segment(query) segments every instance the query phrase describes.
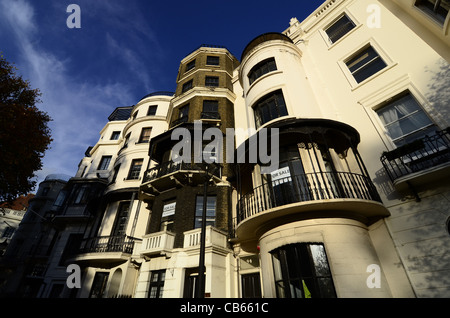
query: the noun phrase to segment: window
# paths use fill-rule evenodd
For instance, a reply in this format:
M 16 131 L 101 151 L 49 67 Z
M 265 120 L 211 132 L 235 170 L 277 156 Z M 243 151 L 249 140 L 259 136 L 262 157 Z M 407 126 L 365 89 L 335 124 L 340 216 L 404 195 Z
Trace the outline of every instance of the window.
M 163 231 L 172 231 L 173 229 L 174 218 L 176 207 L 176 201 L 172 199 L 173 200 L 165 201 L 164 203 L 161 218 L 160 230 Z
M 132 116 L 132 120 L 135 120 L 138 114 L 138 111 L 136 111 Z
M 257 79 L 267 73 L 277 70 L 277 67 L 274 58 L 270 58 L 260 62 L 251 69 L 248 75 L 250 85 Z
M 162 298 L 163 294 L 164 285 L 165 279 L 165 270 L 160 270 L 156 271 L 152 271 L 151 276 L 149 289 L 149 293 L 148 297 L 151 298 Z
M 196 59 L 195 61 L 195 59 L 193 60 L 187 64 L 186 65 L 185 72 L 187 72 L 194 68 L 195 66 Z
M 415 6 L 419 8 L 424 12 L 430 16 L 442 25 L 444 24 L 450 8 L 450 1 L 448 0 L 418 0 L 415 2 Z
M 120 236 L 125 235 L 126 231 L 126 226 L 127 226 L 130 207 L 130 201 L 124 201 L 119 203 L 119 205 L 114 223 L 114 225 L 112 231 L 111 236 Z
M 193 87 L 193 80 L 189 80 L 189 81 L 183 84 L 182 89 L 182 93 L 183 93 L 189 90 Z
M 205 79 L 205 86 L 219 87 L 219 77 L 211 76 L 206 76 Z
M 73 203 L 76 204 L 86 204 L 88 200 L 89 189 L 89 185 L 80 185 L 82 186 L 77 186 L 77 188 L 75 188 L 75 194 Z
M 409 92 L 405 95 L 402 95 L 389 102 L 383 107 L 376 111 L 381 120 L 389 136 L 397 147 L 407 143 L 411 142 L 428 134 L 433 134 L 437 129 L 437 128 L 426 114 L 413 96 Z
M 58 195 L 53 205 L 56 208 L 62 207 L 64 202 L 67 195 L 67 191 L 65 190 L 61 190 Z
M 214 196 L 207 196 L 206 209 L 206 226 L 210 225 L 213 226 L 215 225 L 216 205 L 216 197 Z M 197 196 L 196 201 L 195 219 L 195 223 L 194 228 L 201 228 L 202 222 L 203 205 L 203 201 L 204 197 L 202 196 Z
M 215 100 L 204 100 L 203 103 L 203 110 L 201 116 L 202 119 L 219 119 L 220 116 L 219 115 L 218 110 L 219 102 Z
M 134 159 L 131 164 L 127 180 L 138 180 L 139 178 L 140 171 L 143 163 L 143 159 Z
M 147 116 L 152 116 L 156 115 L 156 113 L 158 106 L 156 105 L 151 105 L 153 106 L 149 106 L 147 113 Z
M 271 252 L 272 256 L 273 266 L 277 298 L 335 298 L 336 295 L 325 251 L 323 244 L 317 243 L 297 243 L 283 246 Z
M 7 226 L 4 230 L 3 235 L 2 233 L 2 238 L 7 238 L 7 239 L 11 238 L 16 229 L 16 228 L 9 226 Z
M 142 129 L 141 134 L 139 139 L 139 143 L 147 143 L 149 142 L 152 129 L 151 127 L 147 127 Z
M 110 162 L 112 158 L 112 156 L 103 156 L 97 169 L 98 170 L 107 170 L 109 166 Z
M 207 60 L 206 64 L 209 65 L 219 65 L 219 62 L 220 60 L 218 56 L 207 56 Z
M 111 183 L 114 183 L 116 181 L 118 173 L 119 173 L 120 168 L 120 164 L 118 164 L 114 169 L 114 173 L 112 178 Z
M 128 146 L 128 144 L 131 134 L 131 132 L 127 134 L 124 141 L 124 145 L 123 145 L 122 149 L 125 148 L 129 147 Z
M 387 66 L 387 65 L 375 50 L 372 46 L 368 46 L 357 53 L 345 62 L 348 68 L 358 84 L 366 79 L 373 75 Z
M 189 104 L 187 105 L 185 105 L 179 108 L 179 112 L 178 117 L 179 122 L 186 122 L 188 121 L 189 109 Z
M 341 38 L 355 27 L 355 24 L 349 19 L 347 15 L 344 14 L 341 18 L 338 19 L 338 20 L 325 30 L 328 36 L 331 43 L 334 43 Z
M 91 289 L 90 293 L 89 298 L 102 298 L 105 292 L 109 274 L 108 272 L 96 272 L 94 278 Z
M 47 196 L 49 192 L 50 188 L 48 187 L 44 187 L 46 188 L 43 188 L 41 195 L 43 196 Z
M 121 132 L 119 131 L 113 131 L 112 135 L 111 136 L 110 140 L 118 140 Z
M 258 128 L 262 125 L 276 118 L 288 115 L 283 95 L 280 89 L 265 96 L 256 102 L 255 106 L 253 107 L 254 111 L 256 124 L 256 128 Z
M 242 284 L 242 298 L 260 298 L 262 297 L 260 280 L 260 274 L 258 273 L 253 273 L 249 274 L 245 274 L 241 276 Z

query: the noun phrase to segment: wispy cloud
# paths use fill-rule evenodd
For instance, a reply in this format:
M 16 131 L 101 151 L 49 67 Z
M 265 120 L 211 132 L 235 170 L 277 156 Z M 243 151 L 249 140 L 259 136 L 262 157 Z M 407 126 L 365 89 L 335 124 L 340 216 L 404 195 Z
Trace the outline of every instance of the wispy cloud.
M 20 52 L 21 61 L 15 61 L 20 73 L 31 82 L 32 86 L 41 89 L 43 103 L 37 106 L 49 114 L 53 120 L 50 124 L 54 141 L 44 157 L 44 168 L 36 173 L 38 182 L 42 181 L 48 173 L 57 173 L 74 174 L 87 146 L 94 144 L 98 139 L 98 133 L 105 123 L 109 114 L 116 106 L 129 105 L 133 99 L 128 86 L 118 82 L 93 83 L 86 80 L 75 79 L 67 69 L 71 59 L 61 57 L 50 51 L 40 44 L 39 33 L 34 9 L 30 2 L 23 0 L 0 0 L 0 17 L 8 27 L 10 33 Z M 131 67 L 136 68 L 140 66 L 134 63 L 132 52 L 128 52 Z

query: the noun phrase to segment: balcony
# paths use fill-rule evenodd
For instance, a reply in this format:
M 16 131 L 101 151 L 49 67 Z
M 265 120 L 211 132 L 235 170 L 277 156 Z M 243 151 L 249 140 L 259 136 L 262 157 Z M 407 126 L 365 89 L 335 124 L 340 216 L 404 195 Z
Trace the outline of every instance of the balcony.
M 282 223 L 296 214 L 301 214 L 301 218 L 340 217 L 356 218 L 362 221 L 390 215 L 384 207 L 374 185 L 369 178 L 361 174 L 346 172 L 317 172 L 289 176 L 285 178 L 262 184 L 240 198 L 238 202 L 238 213 L 236 223 L 236 235 L 241 240 L 251 239 L 255 237 L 256 231 L 264 228 L 265 224 L 275 225 L 278 221 Z
M 171 128 L 172 128 L 181 124 L 189 122 L 188 121 L 188 116 L 185 116 L 181 117 L 171 122 L 170 127 Z
M 206 232 L 205 247 L 213 247 L 217 249 L 227 249 L 227 234 L 217 229 L 212 226 L 206 226 Z M 201 233 L 201 229 L 200 228 L 196 229 L 184 232 L 184 240 L 183 249 L 193 249 L 198 250 L 200 246 Z
M 163 231 L 161 232 L 153 233 L 144 236 L 141 246 L 140 255 L 144 257 L 146 256 L 149 257 L 154 256 L 165 255 L 169 257 L 174 245 L 175 234 L 167 231 Z
M 423 179 L 427 174 L 429 178 L 434 174 L 437 177 L 442 176 L 442 169 L 448 168 L 450 160 L 450 127 L 432 135 L 423 137 L 389 152 L 384 152 L 380 159 L 386 172 L 390 179 L 395 185 L 399 185 L 413 179 Z
M 144 176 L 143 184 L 142 188 L 145 192 L 153 194 L 156 193 L 185 184 L 199 184 L 204 182 L 206 170 L 208 166 L 208 173 L 213 175 L 219 181 L 221 177 L 221 168 L 219 165 L 213 164 L 208 165 L 203 163 L 190 163 L 167 161 L 169 162 L 164 162 L 151 169 L 147 170 Z M 209 167 L 215 167 L 213 169 Z
M 124 235 L 119 235 L 115 236 L 102 236 L 85 239 L 81 242 L 81 245 L 72 260 L 78 263 L 83 262 L 88 263 L 92 266 L 115 266 L 128 260 L 133 252 L 134 246 L 137 241 L 142 241 L 139 239 Z

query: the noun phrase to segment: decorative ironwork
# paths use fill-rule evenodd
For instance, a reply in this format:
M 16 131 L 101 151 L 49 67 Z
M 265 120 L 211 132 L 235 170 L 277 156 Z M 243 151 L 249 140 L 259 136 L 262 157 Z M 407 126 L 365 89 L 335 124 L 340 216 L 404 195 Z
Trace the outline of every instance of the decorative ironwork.
M 85 239 L 82 242 L 81 247 L 79 251 L 81 253 L 96 253 L 117 252 L 121 252 L 125 253 L 130 254 L 132 253 L 135 241 L 139 239 L 128 236 L 122 235 L 117 236 L 102 236 Z
M 356 199 L 369 200 L 381 202 L 380 198 L 375 187 L 369 178 L 360 174 L 345 172 L 318 172 L 290 176 L 273 182 L 267 182 L 255 188 L 249 193 L 242 196 L 238 203 L 239 212 L 238 215 L 238 223 L 251 216 L 270 209 L 292 203 L 319 200 L 347 198 L 352 199 Z
M 205 171 L 205 163 L 190 163 L 169 161 L 168 162 L 164 162 L 155 167 L 150 169 L 146 171 L 144 178 L 144 183 L 164 176 L 177 171 L 187 170 L 201 171 Z M 220 177 L 221 169 L 211 169 L 210 173 L 217 177 Z
M 380 159 L 391 181 L 394 181 L 399 178 L 415 172 L 421 171 L 450 161 L 450 128 L 446 128 L 445 130 L 439 131 L 434 135 L 421 138 L 397 148 L 391 151 L 383 153 Z

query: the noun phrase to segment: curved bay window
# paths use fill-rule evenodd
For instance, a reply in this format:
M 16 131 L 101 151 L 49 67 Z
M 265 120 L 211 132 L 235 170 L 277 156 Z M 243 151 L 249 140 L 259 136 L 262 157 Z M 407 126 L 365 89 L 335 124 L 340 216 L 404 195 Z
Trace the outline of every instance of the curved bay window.
M 300 243 L 282 246 L 271 252 L 272 258 L 277 298 L 335 298 L 336 295 L 327 258 L 323 244 L 319 243 Z
M 379 196 L 370 178 L 356 147 L 359 142 L 359 134 L 351 126 L 328 120 L 298 120 L 287 119 L 276 123 L 279 128 L 279 148 L 270 151 L 279 151 L 279 162 L 277 168 L 266 174 L 261 174 L 261 164 L 240 164 L 240 176 L 241 194 L 239 202 L 238 222 L 256 214 L 274 208 L 293 203 L 317 200 L 342 199 L 351 199 L 380 201 Z M 253 186 L 248 186 L 248 180 L 252 180 Z M 248 176 L 252 174 L 252 179 Z

